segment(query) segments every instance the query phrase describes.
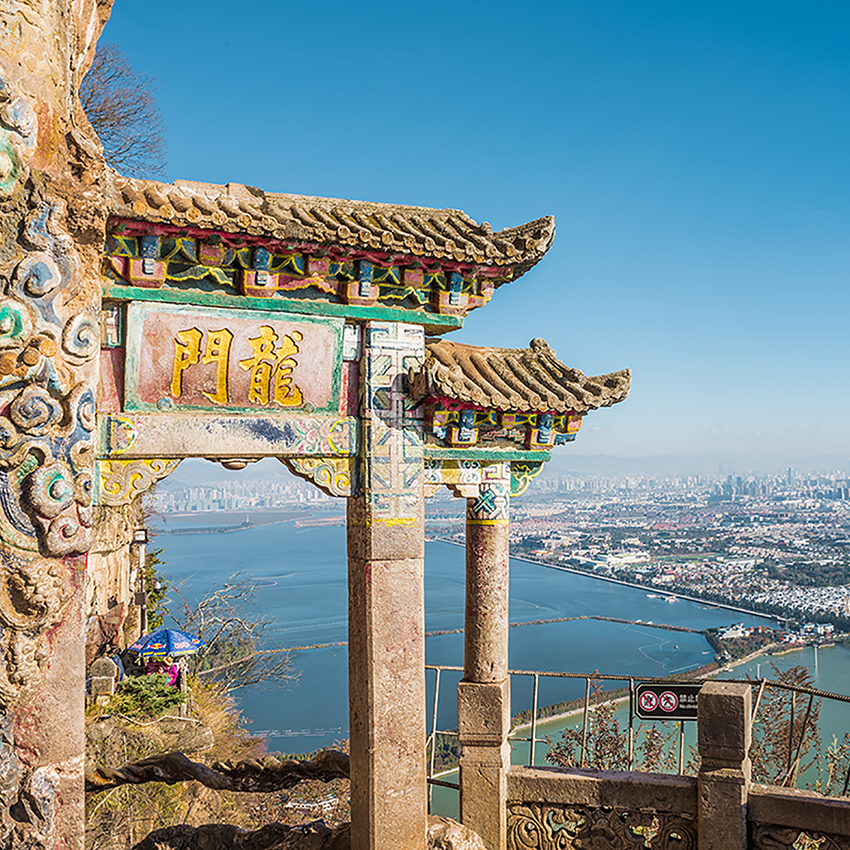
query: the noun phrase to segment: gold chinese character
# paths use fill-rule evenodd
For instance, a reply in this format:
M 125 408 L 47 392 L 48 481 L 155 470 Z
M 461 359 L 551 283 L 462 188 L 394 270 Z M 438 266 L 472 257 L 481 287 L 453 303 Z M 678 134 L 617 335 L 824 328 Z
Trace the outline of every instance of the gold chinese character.
M 292 382 L 292 372 L 297 363 L 293 358 L 285 358 L 279 362 L 275 375 L 275 390 L 274 395 L 275 401 L 283 406 L 300 406 L 303 402 L 303 396 L 301 390 Z
M 178 399 L 182 394 L 182 374 L 188 367 L 198 363 L 200 356 L 200 344 L 202 337 L 202 332 L 196 328 L 177 331 L 175 342 L 175 349 L 173 371 L 173 376 L 171 384 L 171 395 Z
M 197 327 L 178 331 L 175 336 L 175 347 L 171 393 L 177 399 L 183 394 L 182 382 L 183 372 L 190 367 L 199 363 L 203 364 L 216 363 L 216 389 L 214 393 L 202 392 L 205 397 L 218 404 L 226 404 L 228 400 L 227 379 L 229 350 L 234 335 L 227 329 L 208 331 L 205 350 L 202 359 L 200 353 L 203 334 Z
M 270 326 L 260 326 L 260 336 L 248 340 L 253 352 L 253 358 L 239 361 L 240 368 L 251 371 L 248 401 L 266 406 L 273 396 L 275 402 L 283 406 L 299 406 L 304 402 L 301 390 L 293 383 L 292 373 L 298 362 L 290 355 L 298 354 L 299 349 L 297 344 L 304 336 L 298 331 L 280 338 Z
M 201 362 L 206 365 L 213 362 L 217 363 L 216 378 L 216 391 L 212 394 L 203 391 L 203 395 L 218 404 L 226 404 L 228 400 L 227 382 L 229 349 L 233 338 L 232 332 L 227 329 L 208 331 L 205 352 Z

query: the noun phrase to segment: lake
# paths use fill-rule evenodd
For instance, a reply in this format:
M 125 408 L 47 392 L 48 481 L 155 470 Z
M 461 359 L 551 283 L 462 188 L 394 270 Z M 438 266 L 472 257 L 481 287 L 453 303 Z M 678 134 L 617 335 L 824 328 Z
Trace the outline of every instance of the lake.
M 296 528 L 292 522 L 281 522 L 228 533 L 158 535 L 151 546 L 163 549 L 164 572 L 187 600 L 197 598 L 238 570 L 262 582 L 257 611 L 277 621 L 275 639 L 288 647 L 347 640 L 346 534 L 343 526 Z M 642 625 L 583 620 L 572 622 L 524 626 L 510 631 L 510 667 L 516 669 L 621 674 L 636 677 L 671 674 L 709 663 L 714 654 L 702 635 L 666 631 Z M 685 626 L 700 629 L 742 621 L 755 625 L 774 621 L 680 599 L 671 604 L 664 598 L 650 598 L 644 590 L 511 559 L 510 619 L 515 622 L 593 614 Z M 311 751 L 348 736 L 347 647 L 335 647 L 297 652 L 292 656 L 300 678 L 296 686 L 284 690 L 251 688 L 238 695 L 238 704 L 253 733 L 266 736 L 270 749 L 294 754 Z M 425 588 L 427 631 L 463 628 L 465 555 L 463 547 L 435 541 L 426 543 Z M 426 664 L 463 665 L 463 635 L 454 634 L 426 638 Z M 541 680 L 539 700 L 541 705 L 583 695 L 583 681 Z M 439 727 L 455 728 L 456 715 L 452 691 L 460 675 L 444 674 L 441 687 Z M 531 679 L 516 679 L 512 695 L 513 712 L 531 706 Z M 168 519 L 169 528 L 198 525 L 198 518 Z M 429 671 L 428 714 L 430 725 L 434 673 Z M 821 651 L 821 670 L 830 666 L 829 651 Z M 178 594 L 171 593 L 172 605 L 179 608 Z

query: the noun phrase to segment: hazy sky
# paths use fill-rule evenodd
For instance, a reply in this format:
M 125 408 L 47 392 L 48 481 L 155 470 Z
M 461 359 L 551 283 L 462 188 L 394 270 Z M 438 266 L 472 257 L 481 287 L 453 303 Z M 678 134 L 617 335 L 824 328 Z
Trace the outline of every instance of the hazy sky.
M 252 184 L 265 190 L 458 208 L 498 229 L 554 213 L 559 233 L 547 257 L 524 278 L 503 287 L 453 338 L 480 345 L 525 346 L 532 337 L 544 336 L 565 362 L 593 375 L 625 367 L 633 369 L 633 389 L 626 403 L 588 416 L 572 453 L 630 455 L 717 452 L 794 457 L 831 453 L 850 456 L 847 328 L 850 285 L 850 5 L 845 2 L 626 2 L 555 0 L 548 2 L 280 2 L 199 0 L 118 0 L 102 39 L 119 44 L 137 70 L 157 78 L 169 145 L 167 178 Z

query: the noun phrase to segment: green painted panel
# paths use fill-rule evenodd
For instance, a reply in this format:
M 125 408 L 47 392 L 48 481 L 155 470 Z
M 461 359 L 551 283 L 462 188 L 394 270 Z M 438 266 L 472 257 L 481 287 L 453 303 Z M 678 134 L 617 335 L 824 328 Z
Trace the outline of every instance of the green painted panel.
M 544 462 L 550 459 L 551 453 L 544 451 L 505 450 L 464 448 L 444 448 L 425 444 L 425 458 L 437 460 L 466 460 L 482 462 L 504 462 L 513 461 Z
M 527 489 L 530 484 L 532 479 L 538 475 L 542 470 L 544 462 L 526 461 L 516 461 L 511 463 L 511 496 L 517 496 L 523 494 Z
M 295 313 L 303 315 L 338 316 L 352 319 L 403 322 L 425 325 L 433 333 L 441 333 L 463 327 L 463 317 L 443 315 L 421 311 L 380 306 L 367 307 L 301 299 L 265 298 L 250 298 L 218 292 L 185 291 L 170 289 L 152 289 L 107 283 L 103 287 L 103 298 L 119 301 L 132 301 L 179 304 L 240 309 L 276 313 Z

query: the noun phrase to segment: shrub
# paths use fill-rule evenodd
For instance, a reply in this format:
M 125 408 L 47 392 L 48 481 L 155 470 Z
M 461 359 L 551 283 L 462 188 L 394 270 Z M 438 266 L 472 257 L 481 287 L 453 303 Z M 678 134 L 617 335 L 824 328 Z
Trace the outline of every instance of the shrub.
M 116 693 L 112 699 L 109 707 L 113 712 L 131 717 L 136 716 L 155 717 L 185 702 L 187 697 L 179 688 L 168 684 L 168 675 L 161 673 L 127 678 L 119 684 Z

